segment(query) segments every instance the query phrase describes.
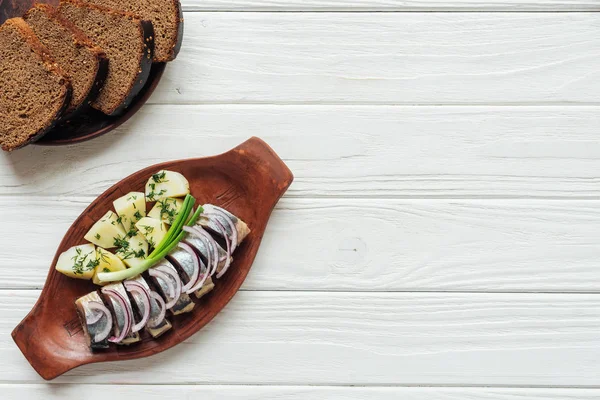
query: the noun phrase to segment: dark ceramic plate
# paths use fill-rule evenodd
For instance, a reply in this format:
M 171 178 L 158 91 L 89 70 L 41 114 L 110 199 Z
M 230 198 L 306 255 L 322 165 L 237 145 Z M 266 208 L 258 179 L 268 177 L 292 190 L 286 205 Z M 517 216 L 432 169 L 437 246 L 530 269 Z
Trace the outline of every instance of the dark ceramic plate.
M 76 143 L 91 139 L 109 132 L 125 122 L 135 114 L 148 99 L 158 84 L 167 63 L 153 63 L 149 77 L 144 87 L 123 114 L 112 117 L 90 108 L 71 120 L 55 127 L 34 144 L 43 145 L 64 145 Z M 57 5 L 60 0 L 0 0 L 0 25 L 7 19 L 21 16 L 35 3 L 45 3 Z

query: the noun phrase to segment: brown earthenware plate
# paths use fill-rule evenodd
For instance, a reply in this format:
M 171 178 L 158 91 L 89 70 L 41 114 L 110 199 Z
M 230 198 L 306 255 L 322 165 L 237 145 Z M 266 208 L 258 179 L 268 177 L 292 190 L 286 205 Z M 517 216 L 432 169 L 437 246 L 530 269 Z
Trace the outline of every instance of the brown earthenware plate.
M 126 178 L 109 189 L 100 196 L 79 216 L 68 230 L 57 251 L 53 261 L 49 265 L 50 271 L 39 299 L 31 311 L 12 333 L 12 337 L 33 368 L 45 379 L 52 379 L 80 365 L 108 361 L 135 359 L 156 354 L 180 343 L 201 329 L 227 304 L 240 287 L 249 271 L 255 257 L 272 210 L 293 180 L 293 174 L 268 145 L 260 139 L 252 138 L 233 149 L 218 156 L 169 162 L 148 167 Z M 168 317 L 174 327 L 155 340 L 144 331 L 141 342 L 128 346 L 111 345 L 107 351 L 92 352 L 87 345 L 74 303 L 76 299 L 98 288 L 92 282 L 69 278 L 57 272 L 54 268 L 60 253 L 73 246 L 85 243 L 83 236 L 95 222 L 108 210 L 112 208 L 112 201 L 131 191 L 143 191 L 148 177 L 162 168 L 180 172 L 189 180 L 191 193 L 197 200 L 197 204 L 211 203 L 225 208 L 246 222 L 252 231 L 234 253 L 234 260 L 228 272 L 220 279 L 216 280 L 214 290 L 200 299 L 193 299 L 197 303 L 192 312 L 181 315 Z
M 108 116 L 91 108 L 81 111 L 79 115 L 70 120 L 56 126 L 33 144 L 39 145 L 64 145 L 77 143 L 91 139 L 112 131 L 132 117 L 148 99 L 158 84 L 166 67 L 166 63 L 153 63 L 147 82 L 143 88 L 123 114 L 116 116 Z M 35 3 L 46 3 L 58 6 L 59 0 L 0 0 L 0 24 L 10 18 L 23 16 L 28 9 Z

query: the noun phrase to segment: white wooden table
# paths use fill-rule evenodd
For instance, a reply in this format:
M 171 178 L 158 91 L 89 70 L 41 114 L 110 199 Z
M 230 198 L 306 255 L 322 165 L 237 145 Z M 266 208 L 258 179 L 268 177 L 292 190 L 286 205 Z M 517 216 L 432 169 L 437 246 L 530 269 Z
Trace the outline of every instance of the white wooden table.
M 31 147 L 0 158 L 0 399 L 132 399 L 257 399 L 266 400 L 459 399 L 600 399 L 600 0 L 185 0 L 185 44 L 150 101 L 133 120 L 115 132 L 88 143 L 64 148 Z M 149 359 L 82 367 L 48 384 L 41 380 L 24 359 L 8 335 L 35 302 L 56 247 L 68 226 L 95 196 L 123 177 L 143 167 L 165 160 L 212 155 L 229 149 L 252 135 L 263 137 L 284 158 L 297 178 L 275 211 L 251 273 L 232 303 L 206 328 L 182 345 Z

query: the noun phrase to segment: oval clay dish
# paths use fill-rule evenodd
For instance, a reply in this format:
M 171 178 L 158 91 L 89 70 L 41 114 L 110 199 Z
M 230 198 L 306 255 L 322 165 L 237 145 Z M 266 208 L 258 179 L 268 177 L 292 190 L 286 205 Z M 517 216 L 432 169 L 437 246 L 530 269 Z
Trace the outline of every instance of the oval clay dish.
M 108 116 L 90 107 L 84 110 L 68 121 L 58 124 L 33 144 L 50 146 L 74 144 L 95 138 L 111 131 L 130 119 L 146 102 L 158 85 L 167 64 L 154 62 L 151 67 L 150 74 L 144 86 L 122 114 L 115 116 Z M 23 16 L 28 9 L 35 3 L 45 3 L 58 6 L 59 0 L 0 0 L 0 26 L 6 19 Z
M 79 216 L 66 233 L 50 266 L 50 271 L 39 299 L 31 311 L 12 333 L 12 337 L 33 368 L 45 379 L 50 380 L 78 366 L 91 363 L 140 358 L 156 354 L 184 341 L 203 327 L 228 303 L 240 287 L 249 271 L 258 249 L 267 223 L 272 210 L 293 180 L 293 174 L 268 145 L 260 139 L 252 138 L 237 147 L 218 156 L 169 162 L 148 167 L 126 178 L 109 189 L 100 196 Z M 246 222 L 252 231 L 234 254 L 234 260 L 228 272 L 220 279 L 216 280 L 214 290 L 199 300 L 191 313 L 168 317 L 174 327 L 155 340 L 143 331 L 141 342 L 128 346 L 111 345 L 110 349 L 100 352 L 92 352 L 86 342 L 74 303 L 77 298 L 99 288 L 90 281 L 69 278 L 57 272 L 54 268 L 60 253 L 75 245 L 85 243 L 83 237 L 96 220 L 102 217 L 107 210 L 111 209 L 113 200 L 131 191 L 143 191 L 148 177 L 162 168 L 180 172 L 189 180 L 191 193 L 197 200 L 197 204 L 211 203 L 225 208 Z

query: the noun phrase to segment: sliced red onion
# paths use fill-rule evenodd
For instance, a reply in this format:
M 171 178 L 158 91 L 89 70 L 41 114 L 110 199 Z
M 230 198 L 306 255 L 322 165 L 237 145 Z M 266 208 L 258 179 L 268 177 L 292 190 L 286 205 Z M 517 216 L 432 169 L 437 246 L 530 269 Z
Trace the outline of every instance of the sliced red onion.
M 231 241 L 224 225 L 216 218 L 212 221 L 214 221 L 218 228 L 225 241 L 226 245 L 227 253 L 230 257 L 232 253 L 230 250 L 231 248 Z
M 149 270 L 149 275 L 161 280 L 164 281 L 167 286 L 169 292 L 168 295 L 171 299 L 175 297 L 175 289 L 174 285 L 172 281 L 169 277 L 170 276 L 154 268 Z
M 193 293 L 199 289 L 202 288 L 205 282 L 208 278 L 210 276 L 209 272 L 209 266 L 204 266 L 202 262 L 200 267 L 204 267 L 204 271 L 200 271 L 198 278 L 192 288 L 190 288 L 187 292 L 188 294 Z
M 150 297 L 156 301 L 161 309 L 159 313 L 159 315 L 152 319 L 148 321 L 148 327 L 152 329 L 157 327 L 162 323 L 165 318 L 166 310 L 166 305 L 164 301 L 161 296 L 157 293 L 153 291 L 150 292 Z
M 217 270 L 219 261 L 218 256 L 217 244 L 213 237 L 205 230 L 200 226 L 195 226 L 193 227 L 189 227 L 190 229 L 186 231 L 191 233 L 195 235 L 200 239 L 201 239 L 207 248 L 207 252 L 210 257 L 207 257 L 207 266 L 211 267 L 210 275 L 212 276 Z M 212 255 L 210 254 L 212 251 Z
M 181 291 L 182 287 L 182 283 L 176 271 L 166 266 L 158 266 L 153 268 L 170 276 L 174 280 L 175 284 L 174 297 L 170 301 L 166 303 L 166 308 L 169 309 L 173 307 L 177 302 L 182 292 Z
M 188 283 L 183 286 L 181 290 L 184 292 L 188 293 L 188 290 L 197 282 L 200 269 L 200 261 L 195 251 L 186 243 L 180 242 L 177 246 L 189 253 L 193 260 L 194 270 L 191 277 L 189 277 Z
M 124 325 L 118 337 L 113 336 L 107 340 L 111 341 L 109 342 L 117 343 L 121 342 L 129 333 L 130 329 L 131 331 L 133 317 L 132 312 L 127 305 L 127 303 L 120 293 L 112 289 L 104 287 L 101 291 L 117 301 L 124 311 Z
M 142 300 L 144 308 L 144 312 L 140 321 L 132 327 L 132 332 L 137 332 L 144 328 L 147 322 L 150 315 L 150 294 L 146 288 L 142 285 L 136 282 L 130 281 L 125 281 L 124 285 L 127 290 L 133 293 L 137 293 L 141 295 Z
M 207 271 L 204 273 L 200 274 L 198 282 L 190 289 L 189 289 L 187 293 L 189 294 L 194 292 L 198 290 L 203 287 L 204 284 L 209 276 L 208 271 Z
M 226 250 L 228 256 L 226 258 L 226 262 L 224 266 L 221 271 L 216 275 L 217 279 L 221 278 L 225 273 L 228 269 L 231 263 L 231 253 L 232 255 L 231 247 L 231 242 L 228 237 L 224 226 L 219 220 L 215 218 L 214 221 L 223 234 L 223 235 L 225 239 L 227 249 Z
M 101 316 L 93 322 L 86 321 L 89 325 L 93 324 L 99 320 L 103 315 L 106 315 L 107 321 L 105 328 L 100 332 L 96 333 L 93 340 L 96 343 L 103 341 L 109 335 L 112 328 L 112 316 L 110 312 L 107 307 L 103 304 L 95 301 L 91 301 L 87 303 L 88 308 L 93 311 L 100 311 L 97 315 Z
M 211 210 L 211 212 L 203 215 L 215 214 L 215 216 L 219 216 L 226 221 L 229 226 L 231 230 L 231 234 L 230 238 L 231 242 L 231 253 L 233 253 L 237 247 L 238 241 L 238 236 L 236 227 L 235 223 L 231 217 L 226 213 L 219 209 L 215 208 Z M 214 217 L 215 223 L 218 219 Z M 224 235 L 227 236 L 226 230 Z

